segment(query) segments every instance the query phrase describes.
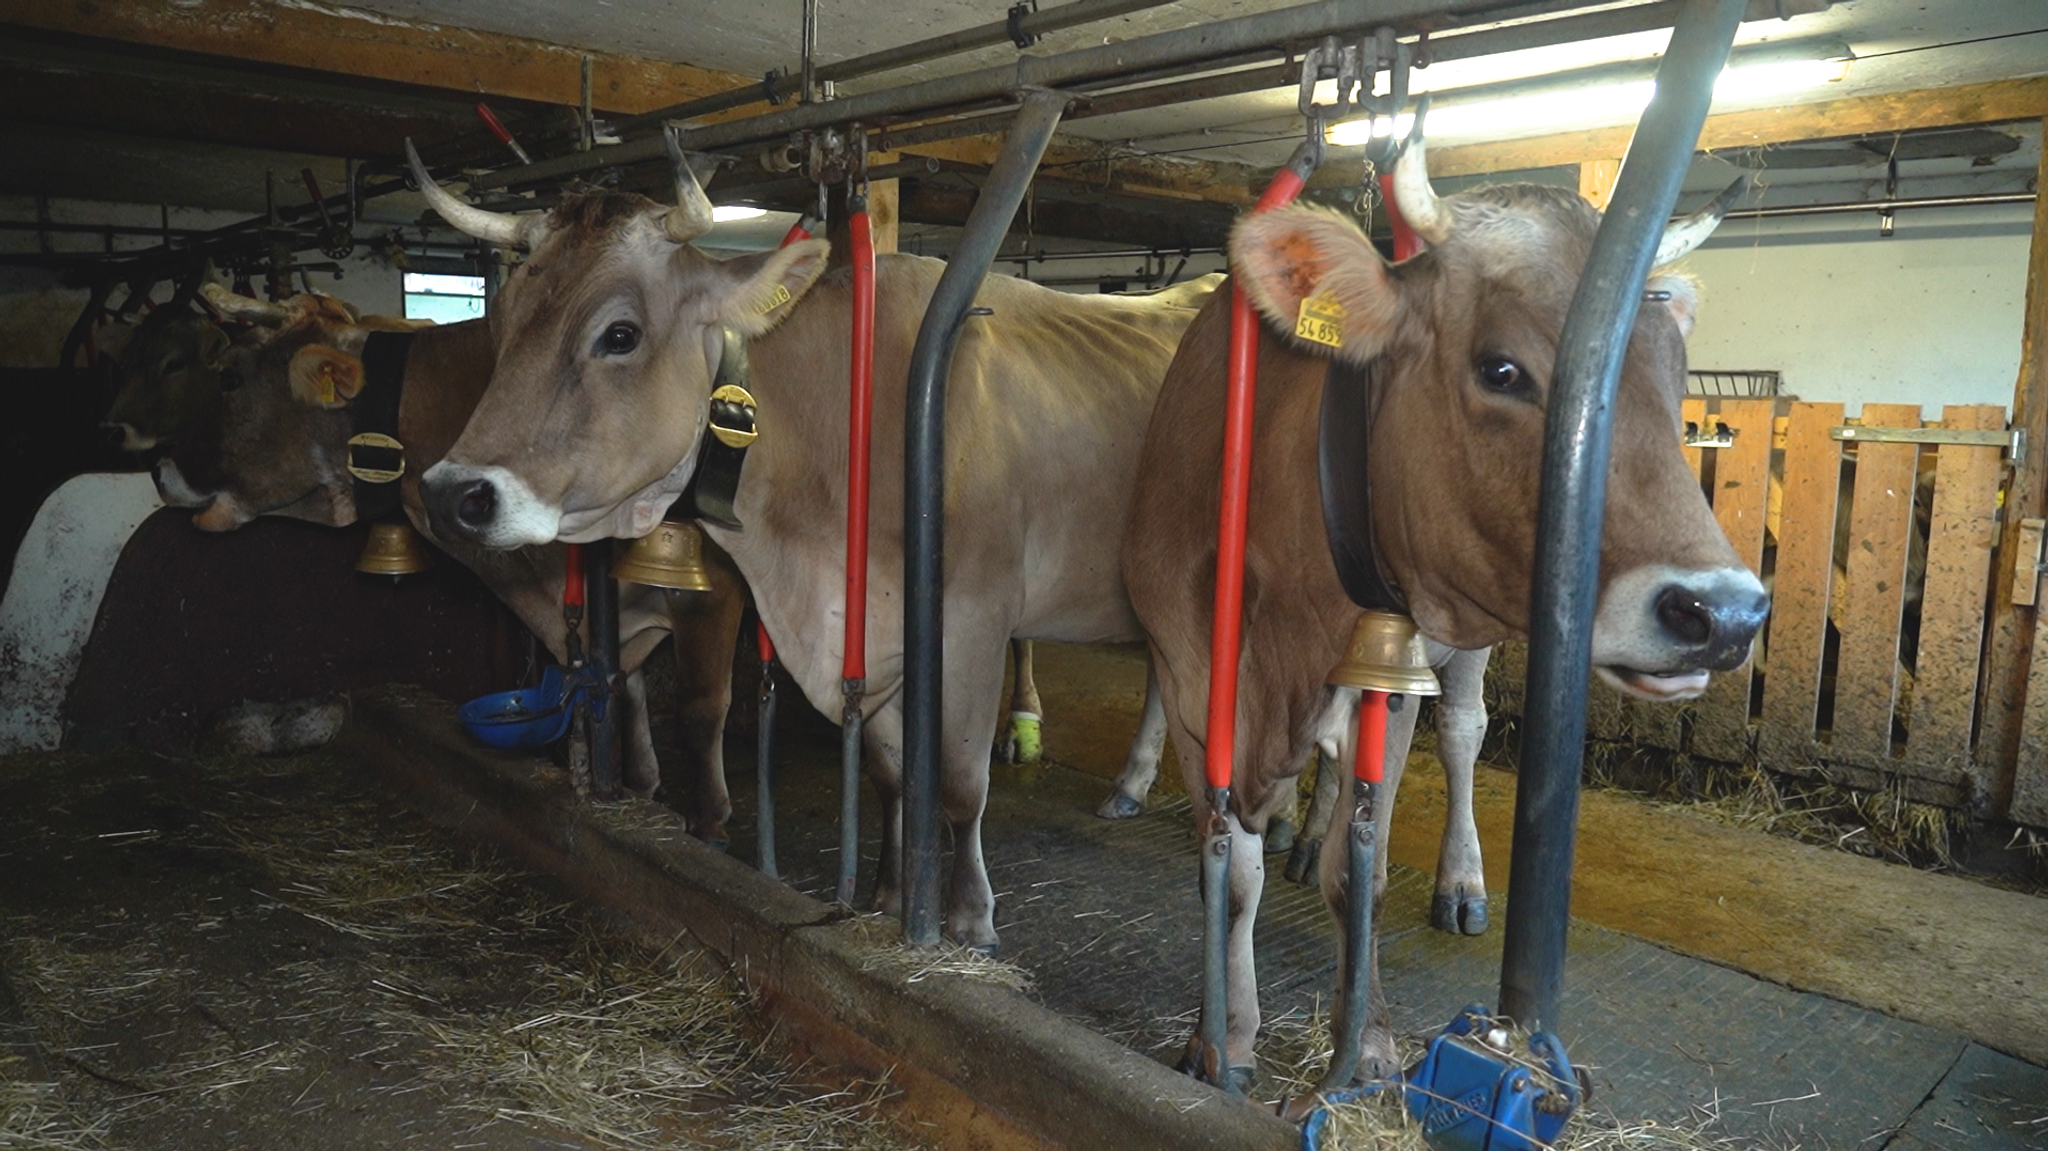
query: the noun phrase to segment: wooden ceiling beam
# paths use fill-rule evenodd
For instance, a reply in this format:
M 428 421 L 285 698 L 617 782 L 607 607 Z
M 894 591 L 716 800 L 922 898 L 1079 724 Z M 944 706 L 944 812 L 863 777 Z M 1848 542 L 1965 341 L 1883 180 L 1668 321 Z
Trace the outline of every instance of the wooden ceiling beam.
M 470 29 L 398 20 L 308 3 L 286 4 L 263 0 L 0 0 L 0 23 L 41 30 L 454 91 L 560 105 L 579 104 L 581 58 L 593 57 L 593 104 L 606 112 L 635 114 L 752 82 L 749 78 L 688 65 L 604 52 L 588 52 L 532 39 Z

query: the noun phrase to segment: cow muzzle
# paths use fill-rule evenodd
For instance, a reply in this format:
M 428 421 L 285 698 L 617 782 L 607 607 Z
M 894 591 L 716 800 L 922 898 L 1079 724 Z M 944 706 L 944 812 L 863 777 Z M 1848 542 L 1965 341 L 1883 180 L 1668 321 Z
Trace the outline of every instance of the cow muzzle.
M 428 469 L 421 479 L 421 495 L 435 537 L 463 540 L 494 549 L 508 549 L 554 541 L 560 526 L 560 509 L 542 502 L 521 479 L 502 467 L 465 465 L 443 461 Z
M 1693 699 L 1705 691 L 1712 672 L 1734 670 L 1748 660 L 1753 641 L 1768 615 L 1769 599 L 1757 577 L 1741 567 L 1698 570 L 1653 566 L 1626 572 L 1612 580 L 1603 593 L 1594 628 L 1593 661 L 1601 678 L 1622 692 L 1653 700 Z

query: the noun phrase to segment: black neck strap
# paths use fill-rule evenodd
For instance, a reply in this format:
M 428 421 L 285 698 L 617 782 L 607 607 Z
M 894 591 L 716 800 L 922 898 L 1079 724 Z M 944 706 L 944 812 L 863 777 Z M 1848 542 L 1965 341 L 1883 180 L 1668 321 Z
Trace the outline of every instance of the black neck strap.
M 1406 601 L 1382 567 L 1375 536 L 1369 462 L 1374 406 L 1374 376 L 1379 360 L 1364 368 L 1332 357 L 1325 375 L 1318 437 L 1319 475 L 1324 525 L 1338 576 L 1349 598 L 1363 608 L 1406 614 Z
M 707 421 L 700 440 L 696 468 L 683 493 L 669 514 L 670 519 L 700 519 L 731 530 L 742 529 L 733 508 L 747 447 L 757 438 L 755 401 L 750 392 L 751 375 L 745 338 L 729 326 L 721 329 L 721 351 L 715 371 Z
M 404 447 L 398 437 L 398 415 L 413 332 L 369 332 L 361 355 L 364 377 L 363 387 L 349 402 L 352 435 L 348 443 L 348 469 L 354 480 L 354 498 L 359 522 L 384 518 L 396 510 L 400 501 L 400 481 L 406 470 Z

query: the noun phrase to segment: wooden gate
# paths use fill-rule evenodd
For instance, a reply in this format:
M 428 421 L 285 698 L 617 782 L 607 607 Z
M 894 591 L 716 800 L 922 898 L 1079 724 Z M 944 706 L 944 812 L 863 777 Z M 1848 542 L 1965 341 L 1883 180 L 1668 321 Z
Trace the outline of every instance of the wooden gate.
M 1971 754 L 1980 710 L 1979 684 L 2006 454 L 2004 408 L 1994 405 L 1947 406 L 1939 423 L 1923 424 L 1914 405 L 1866 404 L 1858 421 L 1845 421 L 1842 404 L 1697 397 L 1685 401 L 1689 460 L 1741 561 L 1763 574 L 1773 593 L 1773 612 L 1750 665 L 1716 677 L 1705 697 L 1681 708 L 1629 700 L 1597 687 L 1589 706 L 1588 735 L 1738 763 L 1753 754 L 1764 767 L 1870 788 L 1897 786 L 1911 800 L 1966 807 L 2004 781 L 1980 778 Z M 1511 714 L 1519 711 L 1522 654 L 1517 650 L 1500 654 L 1495 706 Z M 1975 433 L 1970 443 L 1896 442 L 1909 434 L 1938 440 L 1953 432 Z M 1993 768 L 2010 777 L 2012 763 Z

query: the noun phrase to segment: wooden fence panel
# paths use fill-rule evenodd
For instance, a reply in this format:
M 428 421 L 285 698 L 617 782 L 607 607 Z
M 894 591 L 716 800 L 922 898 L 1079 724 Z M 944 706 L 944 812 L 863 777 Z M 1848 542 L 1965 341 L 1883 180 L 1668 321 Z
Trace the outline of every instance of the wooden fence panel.
M 1836 620 L 1841 634 L 1830 753 L 1873 766 L 1885 766 L 1891 755 L 1894 708 L 1898 690 L 1899 646 L 1919 449 L 1918 444 L 1865 442 L 1858 445 L 1846 564 L 1846 595 Z M 1919 405 L 1865 403 L 1861 423 L 1870 427 L 1919 428 L 1922 420 Z
M 1758 743 L 1762 766 L 1791 772 L 1809 769 L 1815 730 L 1831 588 L 1833 543 L 1842 450 L 1828 432 L 1843 422 L 1843 405 L 1836 403 L 1795 403 L 1790 407 L 1785 447 L 1783 494 L 1763 701 L 1763 722 Z
M 1712 501 L 1715 517 L 1739 559 L 1753 571 L 1761 571 L 1769 496 L 1775 404 L 1773 400 L 1722 400 L 1716 418 L 1734 430 L 1732 447 L 1714 450 Z M 1693 751 L 1701 756 L 1729 762 L 1741 762 L 1751 746 L 1750 707 L 1754 661 L 1734 671 L 1715 675 L 1706 694 L 1694 706 Z
M 2003 450 L 1997 447 L 1947 444 L 1939 448 L 1914 692 L 1909 721 L 1907 769 L 1912 775 L 1940 782 L 1961 782 L 1969 761 L 1987 606 L 1991 552 L 2003 466 Z M 2004 429 L 2005 408 L 1995 405 L 1945 406 L 1943 424 L 1957 430 Z

